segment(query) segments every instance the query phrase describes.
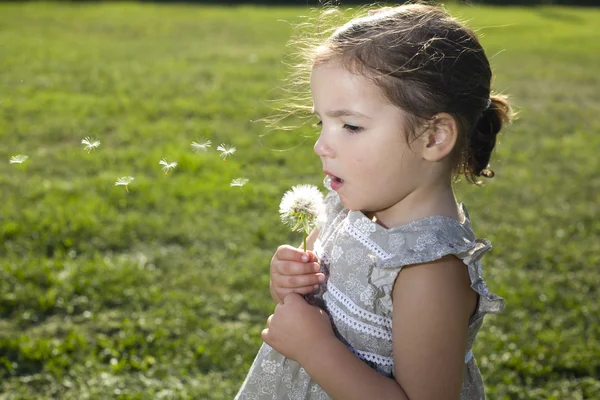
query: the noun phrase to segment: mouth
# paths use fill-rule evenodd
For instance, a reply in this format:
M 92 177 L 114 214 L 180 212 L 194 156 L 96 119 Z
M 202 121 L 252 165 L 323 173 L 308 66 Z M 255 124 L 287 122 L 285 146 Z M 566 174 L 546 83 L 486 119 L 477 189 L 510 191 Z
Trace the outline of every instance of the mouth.
M 334 175 L 327 171 L 324 171 L 326 175 L 327 175 L 330 177 L 331 181 L 331 185 L 334 190 L 336 190 L 340 188 L 343 184 L 344 183 L 344 179 L 341 178 L 335 175 Z
M 333 182 L 340 183 L 344 183 L 344 180 L 343 179 L 336 176 L 330 175 L 330 177 Z

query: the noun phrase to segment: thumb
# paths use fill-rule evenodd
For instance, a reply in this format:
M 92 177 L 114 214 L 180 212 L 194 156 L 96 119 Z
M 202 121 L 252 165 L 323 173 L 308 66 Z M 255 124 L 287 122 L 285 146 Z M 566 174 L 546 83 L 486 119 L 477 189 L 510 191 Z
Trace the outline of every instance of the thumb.
M 284 297 L 283 302 L 285 304 L 289 304 L 298 301 L 301 297 L 300 295 L 294 292 L 292 292 L 290 293 Z

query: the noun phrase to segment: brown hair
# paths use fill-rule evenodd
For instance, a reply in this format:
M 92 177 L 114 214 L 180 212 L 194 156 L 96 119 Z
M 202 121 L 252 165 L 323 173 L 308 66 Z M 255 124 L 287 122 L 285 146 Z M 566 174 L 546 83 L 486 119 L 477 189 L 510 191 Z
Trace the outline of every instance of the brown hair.
M 474 32 L 449 15 L 440 7 L 417 4 L 411 4 L 391 8 L 387 7 L 351 20 L 331 33 L 326 40 L 315 44 L 314 38 L 304 38 L 293 41 L 293 45 L 299 46 L 304 63 L 296 64 L 296 70 L 291 85 L 306 83 L 306 71 L 319 64 L 335 61 L 350 71 L 363 75 L 377 85 L 388 101 L 406 111 L 409 116 L 407 130 L 414 140 L 417 134 L 417 127 L 427 124 L 438 113 L 447 112 L 455 118 L 459 128 L 459 138 L 451 155 L 456 175 L 464 174 L 470 182 L 478 183 L 476 176 L 492 177 L 494 173 L 487 168 L 496 140 L 496 136 L 504 124 L 511 122 L 512 112 L 506 96 L 491 94 L 492 73 L 488 59 Z M 292 113 L 284 111 L 275 122 L 280 121 Z M 321 15 L 329 16 L 336 12 L 329 9 Z M 305 110 L 310 107 L 296 103 L 296 107 Z

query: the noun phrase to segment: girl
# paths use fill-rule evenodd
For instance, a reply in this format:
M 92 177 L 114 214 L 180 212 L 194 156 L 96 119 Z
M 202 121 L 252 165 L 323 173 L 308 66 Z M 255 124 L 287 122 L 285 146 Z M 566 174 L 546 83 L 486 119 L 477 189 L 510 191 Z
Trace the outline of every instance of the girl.
M 481 256 L 491 248 L 489 241 L 475 237 L 465 206 L 456 202 L 452 187 L 453 178 L 461 174 L 476 184 L 478 176 L 493 176 L 487 167 L 501 125 L 510 121 L 510 107 L 505 97 L 490 94 L 491 72 L 489 62 L 474 33 L 436 6 L 407 5 L 371 12 L 340 27 L 312 53 L 310 82 L 314 111 L 322 130 L 314 148 L 321 160 L 328 194 L 326 198 L 327 215 L 319 229 L 310 235 L 308 254 L 289 246 L 279 246 L 271 262 L 271 294 L 277 304 L 262 334 L 264 342 L 236 399 L 484 399 L 483 382 L 471 349 L 486 314 L 501 312 L 505 300 L 489 292 L 482 278 Z M 301 296 L 312 293 L 318 307 L 310 304 Z

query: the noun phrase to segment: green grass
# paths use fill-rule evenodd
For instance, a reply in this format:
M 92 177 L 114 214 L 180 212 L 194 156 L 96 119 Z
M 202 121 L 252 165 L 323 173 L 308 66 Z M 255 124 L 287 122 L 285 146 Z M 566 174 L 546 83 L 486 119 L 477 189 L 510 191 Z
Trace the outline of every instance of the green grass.
M 300 133 L 278 133 L 260 137 L 264 127 L 251 121 L 268 114 L 267 101 L 286 72 L 281 62 L 291 28 L 280 20 L 294 21 L 307 10 L 294 8 L 210 8 L 186 5 L 96 4 L 29 4 L 0 4 L 0 366 L 0 399 L 172 398 L 231 399 L 239 387 L 260 344 L 260 331 L 272 308 L 268 287 L 268 263 L 278 244 L 299 242 L 278 220 L 277 208 L 281 194 L 295 183 L 321 184 L 320 164 L 312 152 L 313 140 Z M 493 291 L 507 298 L 506 312 L 487 320 L 474 349 L 491 399 L 600 399 L 599 293 L 600 135 L 600 77 L 600 43 L 596 34 L 599 9 L 451 7 L 452 11 L 478 29 L 496 72 L 495 90 L 511 94 L 522 116 L 502 137 L 492 163 L 497 175 L 484 189 L 459 185 L 459 198 L 468 205 L 477 232 L 495 244 L 484 275 Z M 238 152 L 224 164 L 215 152 L 193 154 L 188 145 L 201 136 L 237 146 Z M 103 144 L 88 157 L 79 141 L 85 136 L 99 137 Z M 165 178 L 157 162 L 162 157 L 181 163 Z M 22 153 L 31 156 L 22 168 L 8 164 L 10 156 Z M 128 192 L 113 183 L 123 175 L 136 176 Z M 242 176 L 251 180 L 242 190 L 228 187 L 231 179 Z

